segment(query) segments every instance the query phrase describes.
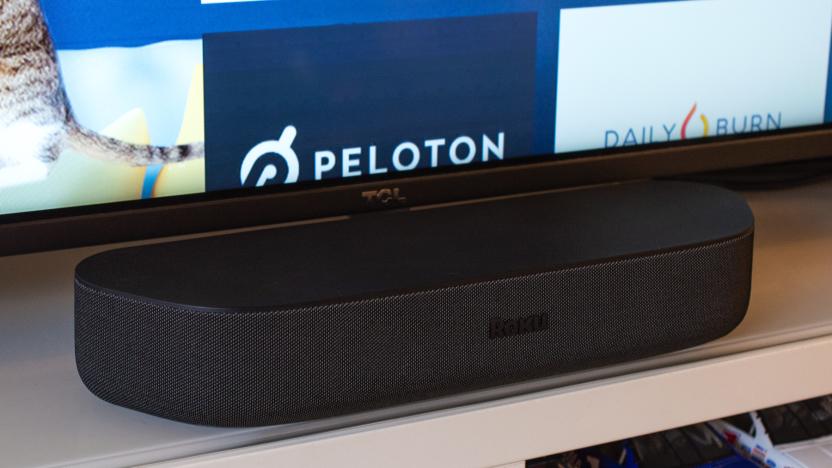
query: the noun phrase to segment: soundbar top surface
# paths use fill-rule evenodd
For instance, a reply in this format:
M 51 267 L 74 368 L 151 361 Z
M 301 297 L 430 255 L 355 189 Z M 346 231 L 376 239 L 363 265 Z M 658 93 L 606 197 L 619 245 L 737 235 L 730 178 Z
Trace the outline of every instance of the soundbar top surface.
M 240 313 L 313 306 L 375 296 L 396 294 L 547 271 L 607 259 L 611 260 L 739 237 L 753 230 L 753 215 L 741 197 L 719 188 L 678 182 L 644 182 L 427 209 L 358 216 L 345 220 L 121 249 L 98 254 L 78 264 L 75 279 L 82 285 L 158 303 L 212 311 Z

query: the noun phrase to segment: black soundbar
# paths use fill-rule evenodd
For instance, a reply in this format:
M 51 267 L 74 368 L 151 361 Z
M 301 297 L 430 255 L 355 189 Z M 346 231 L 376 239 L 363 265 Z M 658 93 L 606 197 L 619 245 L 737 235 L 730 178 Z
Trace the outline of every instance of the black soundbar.
M 76 270 L 76 358 L 81 379 L 95 395 L 118 405 L 189 423 L 224 426 L 268 425 L 339 415 L 560 374 L 637 359 L 698 345 L 726 334 L 744 318 L 750 293 L 754 216 L 741 196 L 715 187 L 677 182 L 646 182 L 560 192 L 452 206 L 358 216 L 348 220 L 122 249 L 99 254 L 83 261 Z

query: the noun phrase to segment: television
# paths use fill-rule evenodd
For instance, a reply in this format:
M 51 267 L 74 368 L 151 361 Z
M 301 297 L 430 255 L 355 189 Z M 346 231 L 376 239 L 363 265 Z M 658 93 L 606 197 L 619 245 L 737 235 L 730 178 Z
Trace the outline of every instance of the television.
M 675 175 L 829 156 L 832 145 L 831 79 L 832 0 L 680 0 L 674 1 L 578 0 L 302 0 L 4 0 L 0 5 L 0 255 L 396 209 L 566 187 Z

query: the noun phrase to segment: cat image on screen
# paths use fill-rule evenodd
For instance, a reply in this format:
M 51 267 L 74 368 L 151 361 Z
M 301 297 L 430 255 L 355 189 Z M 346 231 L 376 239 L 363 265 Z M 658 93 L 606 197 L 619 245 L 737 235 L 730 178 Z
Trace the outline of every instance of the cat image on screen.
M 39 0 L 0 0 L 0 187 L 7 187 L 45 179 L 63 151 L 69 149 L 94 158 L 136 166 L 171 163 L 204 157 L 204 142 L 168 147 L 132 144 L 105 136 L 85 128 L 77 122 L 66 94 L 53 42 Z

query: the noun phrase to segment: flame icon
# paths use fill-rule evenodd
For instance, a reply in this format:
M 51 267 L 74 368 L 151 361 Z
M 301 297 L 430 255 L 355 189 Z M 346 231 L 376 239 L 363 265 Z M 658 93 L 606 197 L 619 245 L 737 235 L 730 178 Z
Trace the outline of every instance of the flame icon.
M 693 106 L 687 115 L 683 123 L 681 130 L 681 139 L 683 140 L 687 139 L 687 129 L 689 124 L 697 110 L 697 102 Z M 702 121 L 704 129 L 703 136 L 706 137 L 709 135 L 709 122 L 707 118 L 704 114 L 700 114 L 700 120 Z

